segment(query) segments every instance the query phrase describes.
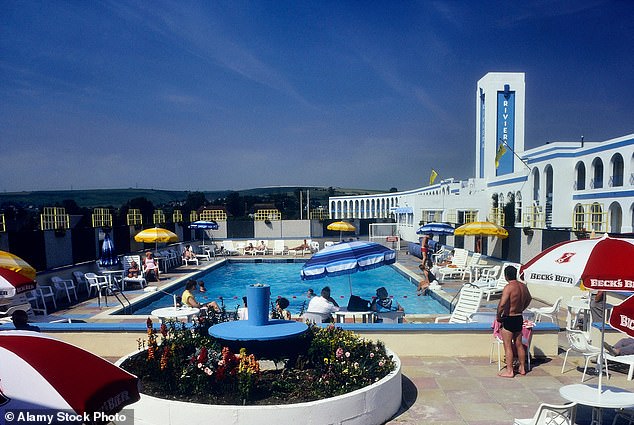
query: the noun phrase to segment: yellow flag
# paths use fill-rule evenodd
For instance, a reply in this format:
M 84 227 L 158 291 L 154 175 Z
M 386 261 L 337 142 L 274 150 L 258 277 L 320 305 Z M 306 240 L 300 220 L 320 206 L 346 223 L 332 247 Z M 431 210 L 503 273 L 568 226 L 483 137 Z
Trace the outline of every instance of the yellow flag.
M 503 142 L 498 147 L 495 158 L 495 168 L 497 169 L 499 166 L 499 161 L 501 158 L 506 152 L 506 148 Z
M 429 185 L 435 184 L 434 183 L 435 179 L 437 178 L 438 174 L 434 169 L 432 169 L 431 174 L 429 180 Z

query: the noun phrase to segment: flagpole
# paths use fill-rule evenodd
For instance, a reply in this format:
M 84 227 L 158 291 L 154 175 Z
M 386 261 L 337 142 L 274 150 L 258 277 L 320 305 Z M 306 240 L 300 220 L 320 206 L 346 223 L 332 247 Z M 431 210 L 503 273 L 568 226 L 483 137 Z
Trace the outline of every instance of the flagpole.
M 507 147 L 514 155 L 516 157 L 530 170 L 528 171 L 532 170 L 532 167 L 529 166 L 527 162 L 518 155 L 508 144 L 508 143 L 501 138 L 498 140 Z

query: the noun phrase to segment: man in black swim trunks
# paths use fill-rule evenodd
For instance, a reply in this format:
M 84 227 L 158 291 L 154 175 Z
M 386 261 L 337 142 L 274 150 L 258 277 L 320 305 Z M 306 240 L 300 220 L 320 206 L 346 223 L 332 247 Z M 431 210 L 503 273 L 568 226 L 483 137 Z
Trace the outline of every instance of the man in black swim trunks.
M 497 310 L 497 321 L 501 323 L 501 334 L 505 351 L 506 363 L 506 369 L 497 374 L 502 377 L 514 377 L 514 371 L 513 367 L 514 355 L 517 354 L 520 366 L 519 371 L 520 375 L 526 375 L 526 351 L 522 342 L 523 311 L 527 308 L 531 301 L 532 297 L 526 285 L 517 280 L 517 269 L 513 266 L 507 266 L 504 270 L 505 278 L 508 282 L 503 291 Z

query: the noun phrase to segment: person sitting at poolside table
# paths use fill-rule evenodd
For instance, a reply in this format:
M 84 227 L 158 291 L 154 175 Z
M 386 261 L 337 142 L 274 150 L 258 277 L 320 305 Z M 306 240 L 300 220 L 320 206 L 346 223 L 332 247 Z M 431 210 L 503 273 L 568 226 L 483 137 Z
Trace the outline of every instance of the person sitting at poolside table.
M 321 296 L 315 296 L 311 298 L 307 310 L 308 313 L 314 313 L 324 317 L 328 316 L 335 312 L 339 311 L 339 307 L 336 302 L 332 298 L 330 292 L 330 288 L 327 286 L 321 290 Z
M 136 261 L 132 260 L 128 269 L 128 271 L 127 276 L 131 278 L 135 278 L 139 276 L 139 272 L 140 272 L 139 266 Z
M 276 301 L 276 311 L 278 316 L 282 319 L 287 320 L 291 320 L 291 313 L 287 310 L 286 310 L 290 304 L 289 300 L 283 297 L 282 298 L 278 298 Z
M 606 342 L 604 342 L 604 346 L 607 352 L 612 355 L 615 356 L 630 355 L 634 354 L 634 338 L 621 338 L 617 343 L 612 346 Z
M 387 290 L 385 287 L 381 287 L 376 290 L 376 296 L 373 300 L 370 306 L 371 311 L 379 312 L 400 311 L 404 311 L 403 307 L 397 302 L 390 298 Z
M 192 292 L 197 286 L 197 282 L 193 279 L 189 279 L 186 283 L 185 288 L 181 296 L 182 304 L 186 307 L 198 308 L 209 307 L 213 308 L 215 312 L 220 312 L 220 309 L 217 303 L 214 301 L 204 304 L 200 304 L 195 298 Z
M 249 243 L 244 249 L 245 253 L 246 252 L 254 251 L 255 250 L 255 246 L 254 248 L 253 243 Z
M 152 251 L 146 251 L 145 259 L 144 257 L 143 262 L 143 270 L 147 281 L 159 281 L 159 273 L 158 266 L 151 252 Z

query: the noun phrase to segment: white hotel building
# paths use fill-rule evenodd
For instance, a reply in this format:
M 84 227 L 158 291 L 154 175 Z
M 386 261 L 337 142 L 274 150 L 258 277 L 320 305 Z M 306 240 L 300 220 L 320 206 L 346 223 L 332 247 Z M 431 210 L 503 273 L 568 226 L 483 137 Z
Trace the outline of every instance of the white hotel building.
M 476 93 L 477 113 L 475 147 L 475 176 L 465 181 L 446 179 L 429 186 L 407 191 L 363 196 L 333 197 L 329 199 L 330 218 L 335 219 L 392 219 L 396 220 L 398 233 L 404 241 L 418 241 L 416 231 L 421 223 L 435 221 L 461 224 L 472 221 L 492 221 L 506 227 L 512 235 L 507 242 L 490 239 L 484 245 L 485 254 L 497 256 L 514 257 L 518 261 L 523 261 L 554 242 L 571 238 L 584 232 L 633 233 L 634 223 L 634 134 L 603 141 L 551 142 L 533 149 L 525 150 L 525 82 L 523 73 L 489 73 L 478 81 Z M 465 238 L 462 242 L 450 236 L 445 243 L 473 248 L 474 238 Z M 506 149 L 496 168 L 496 154 L 503 140 Z

